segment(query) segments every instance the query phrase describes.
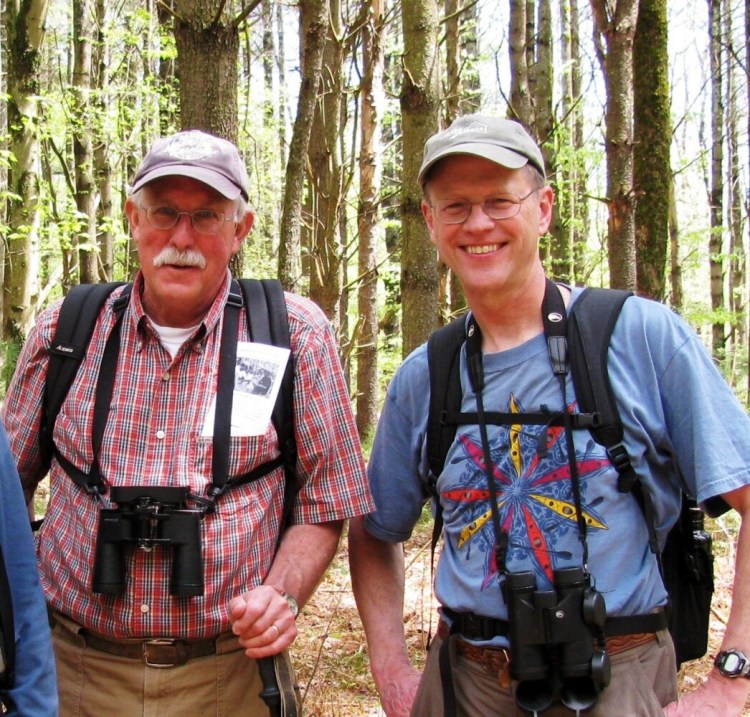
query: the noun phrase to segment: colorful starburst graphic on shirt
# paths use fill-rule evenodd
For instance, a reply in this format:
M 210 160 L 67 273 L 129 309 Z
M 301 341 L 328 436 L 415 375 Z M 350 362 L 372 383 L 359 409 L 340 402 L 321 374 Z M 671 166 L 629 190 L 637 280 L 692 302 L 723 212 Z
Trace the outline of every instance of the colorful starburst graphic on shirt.
M 508 559 L 515 552 L 520 559 L 531 557 L 537 572 L 543 574 L 551 584 L 556 542 L 561 536 L 571 530 L 578 530 L 578 514 L 573 496 L 570 465 L 562 427 L 524 425 L 499 426 L 499 436 L 493 438 L 490 445 L 492 463 L 491 470 L 495 485 L 498 511 L 501 529 L 510 536 Z M 487 555 L 484 587 L 498 575 L 494 549 L 495 539 L 483 447 L 465 435 L 460 435 L 458 439 L 463 450 L 467 467 L 461 480 L 462 486 L 441 491 L 441 500 L 453 503 L 456 510 L 468 519 L 458 534 L 457 549 L 466 549 L 478 540 Z M 588 449 L 585 454 L 576 454 L 579 479 L 583 487 L 587 478 L 611 466 L 607 457 L 590 456 Z M 606 525 L 596 511 L 599 498 L 582 505 L 582 514 L 587 530 L 607 530 Z M 523 414 L 523 408 L 512 394 L 509 403 L 509 412 Z M 558 551 L 559 557 L 570 558 L 570 552 Z

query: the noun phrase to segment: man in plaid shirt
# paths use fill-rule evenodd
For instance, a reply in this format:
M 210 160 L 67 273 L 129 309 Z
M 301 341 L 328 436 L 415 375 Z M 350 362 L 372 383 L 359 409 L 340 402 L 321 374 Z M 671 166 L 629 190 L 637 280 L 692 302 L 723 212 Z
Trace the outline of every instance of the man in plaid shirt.
M 111 402 L 100 450 L 95 457 L 91 438 L 97 381 L 107 339 L 117 319 L 112 306 L 123 289 L 116 289 L 103 306 L 85 357 L 58 416 L 53 436 L 56 450 L 50 473 L 50 502 L 37 542 L 41 577 L 52 619 L 62 715 L 100 715 L 113 710 L 119 715 L 265 715 L 256 659 L 284 652 L 297 637 L 296 611 L 310 596 L 336 551 L 344 520 L 371 511 L 360 448 L 333 333 L 325 315 L 311 301 L 286 293 L 294 368 L 294 410 L 299 488 L 289 525 L 276 552 L 282 516 L 284 476 L 281 466 L 257 480 L 227 489 L 200 522 L 205 587 L 202 594 L 186 597 L 170 590 L 171 550 L 159 545 L 148 551 L 125 547 L 125 587 L 119 595 L 100 594 L 91 589 L 100 509 L 111 506 L 107 492 L 102 500 L 76 486 L 60 462 L 86 475 L 96 463 L 106 486 L 180 487 L 192 496 L 205 496 L 212 482 L 213 424 L 224 310 L 230 290 L 229 264 L 253 225 L 254 213 L 248 207 L 248 175 L 234 144 L 204 133 L 190 130 L 156 141 L 136 174 L 125 209 L 141 265 L 121 321 L 119 355 Z M 59 303 L 41 314 L 25 345 L 2 410 L 27 501 L 42 477 L 38 435 L 48 357 L 60 308 Z M 240 476 L 280 455 L 276 431 L 270 422 L 249 429 L 253 415 L 232 412 L 228 476 Z M 238 329 L 238 356 L 253 357 L 260 347 L 251 343 L 243 312 Z

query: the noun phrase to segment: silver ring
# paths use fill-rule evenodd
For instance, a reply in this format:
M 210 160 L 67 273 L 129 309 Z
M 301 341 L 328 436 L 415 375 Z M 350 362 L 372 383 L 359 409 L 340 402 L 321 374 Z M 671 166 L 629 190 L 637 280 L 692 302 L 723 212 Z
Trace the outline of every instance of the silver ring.
M 274 641 L 279 638 L 280 634 L 280 632 L 278 628 L 275 624 L 272 624 L 271 627 L 273 629 L 276 631 L 276 636 L 274 639 Z

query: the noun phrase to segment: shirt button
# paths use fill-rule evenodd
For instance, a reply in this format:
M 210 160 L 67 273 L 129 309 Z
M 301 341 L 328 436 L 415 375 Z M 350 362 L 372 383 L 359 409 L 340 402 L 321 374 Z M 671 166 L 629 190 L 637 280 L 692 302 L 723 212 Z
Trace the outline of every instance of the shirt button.
M 150 609 L 148 604 L 142 604 L 140 607 L 140 609 L 141 613 L 145 614 L 149 612 Z
M 157 439 L 161 440 L 165 438 L 165 431 L 161 430 L 157 430 L 155 436 L 156 434 Z
M 171 373 L 172 372 L 168 371 L 162 375 L 161 380 L 165 382 L 170 380 L 171 378 Z

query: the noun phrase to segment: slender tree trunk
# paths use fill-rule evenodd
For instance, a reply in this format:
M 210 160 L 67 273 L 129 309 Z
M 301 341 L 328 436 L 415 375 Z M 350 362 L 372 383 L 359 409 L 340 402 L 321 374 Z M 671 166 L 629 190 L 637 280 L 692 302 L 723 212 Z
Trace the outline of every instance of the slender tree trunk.
M 607 196 L 609 208 L 608 241 L 610 284 L 612 288 L 636 289 L 635 202 L 633 187 L 633 90 L 632 53 L 638 9 L 638 0 L 618 0 L 614 3 L 603 0 L 591 0 L 595 24 L 595 37 L 599 44 L 599 52 L 604 74 L 607 98 L 606 105 Z M 606 42 L 606 52 L 601 44 L 601 37 Z
M 739 109 L 737 105 L 738 91 L 736 79 L 737 69 L 737 54 L 735 50 L 733 22 L 730 1 L 725 0 L 724 19 L 725 23 L 725 45 L 727 49 L 726 77 L 727 85 L 726 120 L 729 182 L 728 183 L 728 233 L 729 245 L 728 278 L 728 307 L 733 316 L 732 320 L 731 343 L 733 348 L 744 344 L 744 326 L 739 317 L 746 304 L 745 287 L 746 257 L 743 239 L 743 204 L 739 150 L 738 119 Z M 736 351 L 732 351 L 732 365 L 736 364 L 738 357 Z
M 527 31 L 527 3 L 521 0 L 510 4 L 510 26 L 509 30 L 510 38 L 509 48 L 511 84 L 511 100 L 508 112 L 510 117 L 517 120 L 530 129 L 533 125 L 532 106 L 529 85 L 529 77 Z M 531 17 L 533 23 L 533 5 L 532 3 Z
M 303 0 L 300 4 L 301 14 L 302 38 L 302 80 L 299 93 L 297 112 L 288 159 L 280 235 L 281 239 L 279 251 L 279 277 L 286 289 L 295 291 L 300 281 L 300 230 L 305 179 L 305 165 L 315 109 L 328 25 L 327 3 L 323 0 Z
M 402 274 L 401 278 L 403 323 L 403 355 L 407 354 L 423 342 L 438 324 L 438 277 L 436 253 L 428 234 L 421 211 L 421 192 L 417 179 L 425 142 L 438 128 L 439 94 L 439 77 L 437 36 L 438 30 L 438 10 L 436 0 L 412 0 L 401 5 L 404 43 L 403 72 L 401 98 L 403 158 L 401 201 L 402 241 Z
M 369 0 L 370 13 L 363 29 L 363 60 L 364 72 L 361 89 L 361 120 L 359 165 L 360 187 L 358 214 L 359 243 L 358 260 L 359 281 L 358 302 L 359 320 L 357 338 L 356 418 L 359 435 L 363 439 L 369 435 L 376 425 L 378 410 L 378 366 L 377 357 L 378 335 L 377 268 L 377 241 L 379 233 L 379 205 L 381 182 L 380 144 L 383 100 L 383 81 L 384 59 L 383 40 L 384 0 Z
M 112 230 L 113 208 L 113 182 L 114 176 L 109 159 L 109 138 L 105 137 L 99 125 L 93 137 L 94 142 L 93 153 L 94 179 L 99 200 L 96 209 L 96 220 L 97 231 L 96 240 L 98 251 L 98 278 L 103 281 L 113 280 L 114 262 L 114 238 Z M 100 117 L 104 117 L 110 98 L 108 87 L 109 46 L 102 39 L 108 25 L 107 6 L 104 0 L 96 0 L 97 41 L 93 49 L 92 66 L 94 71 L 93 86 L 95 90 L 95 100 L 96 114 Z
M 98 196 L 94 179 L 93 154 L 93 124 L 91 120 L 92 60 L 95 8 L 93 0 L 75 0 L 73 4 L 74 48 L 75 58 L 73 76 L 73 115 L 74 119 L 73 148 L 75 171 L 75 197 L 80 223 L 77 236 L 80 283 L 90 283 L 98 281 L 98 256 L 96 236 L 96 224 Z
M 711 160 L 710 183 L 710 227 L 709 250 L 711 306 L 718 315 L 724 305 L 723 222 L 723 169 L 724 121 L 721 42 L 722 44 L 721 0 L 709 0 L 710 65 L 711 85 Z M 712 347 L 714 358 L 723 355 L 725 335 L 723 322 L 716 320 L 712 326 Z
M 342 43 L 341 8 L 338 0 L 328 0 L 330 29 L 327 36 L 320 87 L 308 153 L 310 169 L 309 189 L 312 208 L 310 215 L 311 252 L 310 297 L 324 310 L 338 332 L 341 325 L 339 301 L 343 290 L 343 251 L 340 224 L 343 197 L 340 140 L 342 130 L 343 64 L 344 48 Z
M 670 270 L 671 306 L 679 313 L 683 310 L 684 299 L 682 281 L 682 266 L 680 258 L 679 226 L 676 206 L 674 177 L 672 177 L 669 190 L 669 209 L 670 261 Z
M 672 183 L 670 157 L 670 148 L 672 139 L 667 32 L 667 0 L 640 0 L 634 45 L 634 74 L 636 81 L 634 89 L 635 109 L 634 136 L 634 189 L 638 198 L 635 217 L 636 225 L 637 285 L 639 294 L 658 300 L 664 299 L 667 253 L 669 242 L 669 203 L 665 201 Z
M 7 224 L 15 230 L 9 237 L 5 257 L 5 271 L 3 287 L 4 319 L 2 338 L 21 343 L 32 324 L 38 307 L 39 283 L 40 171 L 38 125 L 39 70 L 40 55 L 48 6 L 47 0 L 35 0 L 20 4 L 9 2 L 5 3 L 4 20 L 7 44 L 7 129 L 9 136 L 8 150 L 15 159 L 8 172 L 8 186 L 10 193 L 16 197 L 7 199 L 6 212 Z

